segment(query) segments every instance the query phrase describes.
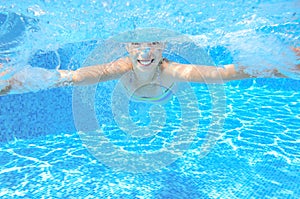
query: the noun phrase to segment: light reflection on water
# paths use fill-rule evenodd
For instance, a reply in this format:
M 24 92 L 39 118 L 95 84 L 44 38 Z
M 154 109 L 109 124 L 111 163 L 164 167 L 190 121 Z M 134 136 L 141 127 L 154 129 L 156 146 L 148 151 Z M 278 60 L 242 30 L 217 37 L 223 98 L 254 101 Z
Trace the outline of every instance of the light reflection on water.
M 262 79 L 254 82 L 235 82 L 227 86 L 227 116 L 222 138 L 208 156 L 198 160 L 199 150 L 205 136 L 201 132 L 207 128 L 200 129 L 194 143 L 184 157 L 157 173 L 138 175 L 123 173 L 115 173 L 98 161 L 85 149 L 76 133 L 56 133 L 26 140 L 18 139 L 14 141 L 2 143 L 0 168 L 1 196 L 5 197 L 40 196 L 74 197 L 91 195 L 104 198 L 109 195 L 128 198 L 142 197 L 149 198 L 177 198 L 179 192 L 183 198 L 222 197 L 260 197 L 299 198 L 300 194 L 297 185 L 299 181 L 299 125 L 300 119 L 299 84 L 293 82 L 283 89 L 279 89 L 285 80 L 271 81 Z M 30 46 L 28 54 L 22 54 L 22 64 L 38 50 L 53 50 L 61 55 L 63 50 L 58 48 L 63 44 L 100 39 L 105 39 L 120 32 L 139 27 L 159 27 L 171 29 L 184 33 L 191 34 L 198 45 L 212 47 L 220 45 L 229 49 L 234 60 L 238 59 L 252 64 L 254 68 L 265 58 L 273 65 L 287 60 L 277 60 L 273 57 L 287 51 L 285 47 L 292 45 L 299 45 L 299 4 L 295 1 L 242 1 L 209 1 L 196 4 L 192 1 L 177 2 L 165 1 L 153 2 L 141 4 L 137 1 L 95 1 L 88 4 L 77 1 L 68 4 L 60 1 L 23 1 L 16 4 L 9 1 L 1 2 L 0 9 L 25 15 L 25 19 L 38 19 L 24 28 L 29 31 L 23 37 L 17 50 Z M 42 101 L 50 97 L 62 100 L 69 100 L 46 92 L 35 97 L 42 102 L 34 101 L 35 94 L 19 97 L 16 103 L 21 110 L 27 110 L 28 114 L 20 113 L 24 118 L 23 123 L 35 117 L 42 117 L 42 113 L 33 113 L 29 111 L 33 107 L 26 107 L 24 100 L 32 98 L 32 104 L 39 107 L 40 112 L 52 113 Z M 6 121 L 1 127 L 2 137 L 12 129 L 16 131 L 26 125 L 19 121 L 11 122 Z M 204 95 L 197 93 L 204 110 L 209 110 Z M 4 104 L 15 101 L 2 99 L 2 109 L 5 114 L 12 114 L 9 106 L 4 110 Z M 74 61 L 82 54 L 81 62 L 87 54 L 75 53 L 68 59 Z M 58 115 L 63 115 L 64 108 L 57 103 L 52 108 L 58 109 Z M 154 142 L 159 146 L 163 144 L 164 136 Z M 72 119 L 70 115 L 64 119 L 56 119 L 62 123 Z M 60 91 L 60 95 L 69 95 L 68 91 Z M 44 128 L 34 130 L 42 135 Z M 111 118 L 101 118 L 108 123 Z M 43 126 L 48 125 L 46 121 L 41 121 Z M 204 111 L 204 120 L 209 114 Z M 105 129 L 114 131 L 107 125 Z M 117 144 L 125 145 L 122 140 Z M 69 68 L 69 62 L 63 66 Z M 18 64 L 19 69 L 25 65 Z M 199 86 L 194 89 L 204 89 Z M 1 36 L 5 35 L 1 29 Z M 145 149 L 152 149 L 145 145 Z

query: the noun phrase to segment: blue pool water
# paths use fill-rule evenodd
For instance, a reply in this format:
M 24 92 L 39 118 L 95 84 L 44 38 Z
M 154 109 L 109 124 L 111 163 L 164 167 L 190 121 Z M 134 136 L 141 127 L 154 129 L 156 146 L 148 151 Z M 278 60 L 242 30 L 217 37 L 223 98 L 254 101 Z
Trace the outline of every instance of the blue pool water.
M 203 156 L 202 152 L 203 146 L 209 138 L 209 130 L 212 119 L 212 93 L 208 86 L 203 84 L 190 84 L 196 96 L 200 112 L 199 125 L 195 131 L 196 134 L 185 153 L 173 162 L 150 172 L 133 172 L 116 170 L 92 152 L 79 132 L 74 114 L 74 89 L 70 87 L 49 89 L 38 92 L 4 96 L 0 96 L 0 198 L 178 198 L 300 198 L 300 82 L 296 76 L 291 79 L 274 79 L 260 78 L 253 80 L 234 81 L 224 84 L 225 97 L 226 103 L 222 130 L 218 133 L 208 154 Z M 299 3 L 295 1 L 212 1 L 206 2 L 182 1 L 175 3 L 170 1 L 150 2 L 126 1 L 70 1 L 63 3 L 56 1 L 45 0 L 33 2 L 19 2 L 5 1 L 0 4 L 0 42 L 1 58 L 10 57 L 15 65 L 14 70 L 21 70 L 26 64 L 49 69 L 76 69 L 82 66 L 85 59 L 101 45 L 102 41 L 121 32 L 139 27 L 156 27 L 174 30 L 190 35 L 198 46 L 210 55 L 215 65 L 239 62 L 253 66 L 253 71 L 262 69 L 262 61 L 271 67 L 291 60 L 276 58 L 283 54 L 289 55 L 286 46 L 299 46 Z M 160 133 L 145 139 L 130 138 L 115 122 L 112 110 L 113 95 L 118 82 L 113 81 L 98 84 L 95 94 L 95 111 L 97 120 L 105 136 L 116 146 L 133 153 L 144 154 L 159 150 L 174 141 L 182 116 L 176 97 L 163 106 L 167 115 L 165 127 Z M 150 105 L 132 102 L 129 107 L 132 120 L 141 125 L 148 125 Z M 183 62 L 181 57 L 173 53 L 167 55 L 170 59 Z M 124 158 L 120 162 L 114 160 L 119 164 L 128 160 Z M 282 71 L 289 71 L 282 67 Z

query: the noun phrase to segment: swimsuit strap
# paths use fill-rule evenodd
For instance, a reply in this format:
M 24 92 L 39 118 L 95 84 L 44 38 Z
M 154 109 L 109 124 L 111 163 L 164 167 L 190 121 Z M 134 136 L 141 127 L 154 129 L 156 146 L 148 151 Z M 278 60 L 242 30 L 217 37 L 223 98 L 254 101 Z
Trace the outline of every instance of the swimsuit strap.
M 172 90 L 174 86 L 174 82 L 170 87 L 165 90 L 164 91 L 162 95 L 155 97 L 140 97 L 133 94 L 131 97 L 134 101 L 141 101 L 153 103 L 162 103 L 168 100 L 173 94 Z
M 162 81 L 159 70 L 160 70 L 160 67 L 164 61 L 169 61 L 165 58 L 163 58 L 159 63 L 159 67 L 158 67 L 156 72 L 158 81 L 159 81 L 159 86 L 161 87 L 162 91 L 162 95 L 155 97 L 141 97 L 134 95 L 134 93 L 129 97 L 135 101 L 143 101 L 153 103 L 161 103 L 167 101 L 173 94 L 172 90 L 174 86 L 174 83 L 172 83 L 172 84 L 169 88 L 165 89 L 163 88 L 165 88 L 162 83 Z M 128 88 L 126 87 L 125 87 L 128 93 L 130 93 Z M 132 80 L 130 77 L 130 82 L 131 84 Z

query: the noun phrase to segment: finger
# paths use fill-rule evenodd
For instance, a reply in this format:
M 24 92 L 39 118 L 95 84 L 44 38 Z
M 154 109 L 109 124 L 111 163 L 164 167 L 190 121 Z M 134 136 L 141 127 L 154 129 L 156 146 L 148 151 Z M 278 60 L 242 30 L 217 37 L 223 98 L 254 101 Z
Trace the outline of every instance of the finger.
M 9 71 L 3 71 L 5 72 L 0 72 L 0 77 L 5 76 L 7 74 L 8 74 Z
M 292 49 L 296 54 L 296 55 L 300 57 L 300 47 L 294 48 L 296 47 L 292 47 Z
M 3 66 L 4 65 L 0 64 L 0 77 L 3 77 L 10 73 L 12 70 L 11 69 L 7 69 L 3 68 Z

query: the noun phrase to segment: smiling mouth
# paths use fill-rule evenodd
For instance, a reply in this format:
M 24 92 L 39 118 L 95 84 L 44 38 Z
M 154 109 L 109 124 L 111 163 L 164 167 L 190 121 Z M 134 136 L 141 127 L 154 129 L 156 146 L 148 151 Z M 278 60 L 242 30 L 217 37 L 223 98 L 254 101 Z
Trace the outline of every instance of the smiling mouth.
M 152 60 L 137 60 L 140 65 L 144 66 L 148 66 L 154 62 L 154 59 L 150 59 Z

